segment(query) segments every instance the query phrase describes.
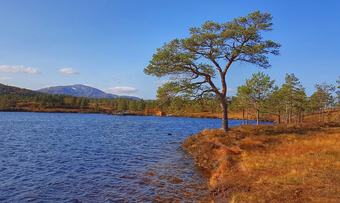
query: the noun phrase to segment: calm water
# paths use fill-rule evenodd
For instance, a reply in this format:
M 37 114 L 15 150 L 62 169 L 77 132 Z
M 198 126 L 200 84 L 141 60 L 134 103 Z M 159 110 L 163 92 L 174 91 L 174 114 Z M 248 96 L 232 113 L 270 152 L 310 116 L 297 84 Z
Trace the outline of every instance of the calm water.
M 116 116 L 93 114 L 77 114 L 0 112 L 0 202 L 145 202 L 157 200 L 164 201 L 185 198 L 189 201 L 197 200 L 206 194 L 204 178 L 197 172 L 191 160 L 180 148 L 180 143 L 188 136 L 205 128 L 216 128 L 220 126 L 220 120 L 214 119 L 204 119 L 160 117 Z M 231 125 L 237 125 L 241 121 L 231 121 Z

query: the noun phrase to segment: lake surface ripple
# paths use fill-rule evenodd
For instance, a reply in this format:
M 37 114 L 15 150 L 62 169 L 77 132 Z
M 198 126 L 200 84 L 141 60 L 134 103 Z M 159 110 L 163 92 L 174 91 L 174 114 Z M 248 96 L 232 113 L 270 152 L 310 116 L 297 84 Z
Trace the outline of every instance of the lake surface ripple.
M 194 166 L 192 160 L 180 149 L 180 144 L 187 136 L 196 133 L 205 128 L 219 128 L 220 120 L 214 119 L 179 118 L 169 117 L 114 116 L 97 114 L 30 113 L 10 112 L 0 112 L 0 202 L 137 202 L 170 201 L 177 200 L 190 202 L 199 200 L 207 194 L 206 182 Z M 232 120 L 230 125 L 238 125 L 241 121 Z

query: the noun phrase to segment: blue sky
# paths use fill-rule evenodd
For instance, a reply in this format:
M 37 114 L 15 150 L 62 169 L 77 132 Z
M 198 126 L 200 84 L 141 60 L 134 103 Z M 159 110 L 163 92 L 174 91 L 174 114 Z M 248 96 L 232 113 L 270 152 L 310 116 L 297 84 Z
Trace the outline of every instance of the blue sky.
M 54 85 L 87 84 L 109 92 L 135 95 L 148 99 L 155 98 L 156 88 L 164 81 L 144 74 L 143 69 L 148 63 L 156 49 L 172 39 L 187 36 L 189 27 L 198 26 L 208 20 L 220 22 L 226 22 L 236 17 L 245 15 L 256 10 L 269 12 L 273 15 L 274 30 L 265 36 L 282 44 L 281 55 L 271 58 L 272 69 L 263 70 L 280 84 L 284 79 L 285 73 L 293 73 L 300 78 L 308 93 L 312 93 L 314 84 L 323 82 L 334 83 L 340 74 L 340 2 L 335 0 L 321 1 L 274 1 L 264 0 L 234 1 L 164 0 L 134 0 L 60 0 L 56 1 L 48 0 L 0 0 L 0 83 L 35 89 Z M 260 68 L 244 64 L 235 64 L 231 69 L 228 76 L 228 85 L 231 90 L 230 94 L 253 73 Z

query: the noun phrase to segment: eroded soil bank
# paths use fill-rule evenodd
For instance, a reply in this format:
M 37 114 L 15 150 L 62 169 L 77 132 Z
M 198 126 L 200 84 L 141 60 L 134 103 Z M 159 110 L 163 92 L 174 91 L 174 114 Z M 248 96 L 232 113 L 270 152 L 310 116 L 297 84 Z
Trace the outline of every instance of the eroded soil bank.
M 192 155 L 197 165 L 209 174 L 210 197 L 217 202 L 340 202 L 340 121 L 322 124 L 312 123 L 296 126 L 285 126 L 281 125 L 267 126 L 246 126 L 234 127 L 227 133 L 217 129 L 203 131 L 186 139 L 182 146 L 186 152 Z

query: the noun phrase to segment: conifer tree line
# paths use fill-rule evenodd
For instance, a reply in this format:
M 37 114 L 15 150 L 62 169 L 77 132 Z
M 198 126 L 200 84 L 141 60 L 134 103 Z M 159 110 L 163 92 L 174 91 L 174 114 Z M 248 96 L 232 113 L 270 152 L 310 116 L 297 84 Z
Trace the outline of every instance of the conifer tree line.
M 275 81 L 270 79 L 270 77 L 262 72 L 254 73 L 251 78 L 246 80 L 245 84 L 237 88 L 237 94 L 232 98 L 231 105 L 232 110 L 247 111 L 251 111 L 256 112 L 256 117 L 257 121 L 260 120 L 260 114 L 275 116 L 278 123 L 298 123 L 303 122 L 303 119 L 306 114 L 314 113 L 318 113 L 320 121 L 324 120 L 324 114 L 328 111 L 334 108 L 340 107 L 340 76 L 335 85 L 325 83 L 315 84 L 315 91 L 309 96 L 307 95 L 305 89 L 298 78 L 293 74 L 286 74 L 284 82 L 281 86 L 275 85 Z
M 149 101 L 128 99 L 124 98 L 114 99 L 97 99 L 81 97 L 75 97 L 63 95 L 54 95 L 37 93 L 28 95 L 24 94 L 17 93 L 15 94 L 0 94 L 0 110 L 6 111 L 7 110 L 32 110 L 36 111 L 52 109 L 71 109 L 76 110 L 80 112 L 104 112 L 106 113 L 132 111 L 135 112 L 139 111 L 143 111 L 147 108 L 155 108 L 154 101 Z
M 258 72 L 253 74 L 251 78 L 247 79 L 244 84 L 238 87 L 235 96 L 228 97 L 229 107 L 229 111 L 234 112 L 238 112 L 242 114 L 244 119 L 255 118 L 258 122 L 264 118 L 270 118 L 274 119 L 279 123 L 298 123 L 303 122 L 304 115 L 316 113 L 319 114 L 319 120 L 323 121 L 326 112 L 340 107 L 340 76 L 335 84 L 326 84 L 328 83 L 315 84 L 314 91 L 309 97 L 305 89 L 298 78 L 293 74 L 286 74 L 285 79 L 283 84 L 279 86 L 275 84 L 275 81 L 270 78 L 270 76 L 262 72 Z M 196 100 L 190 100 L 186 94 L 177 94 L 178 92 L 170 81 L 159 88 L 157 94 L 157 104 L 159 108 L 169 113 L 190 112 L 208 112 L 212 113 L 221 112 L 219 105 L 218 99 L 211 94 Z
M 314 92 L 308 96 L 300 80 L 293 74 L 286 74 L 285 79 L 283 84 L 279 86 L 266 74 L 262 72 L 253 73 L 252 77 L 246 80 L 243 85 L 239 86 L 235 95 L 228 98 L 229 107 L 228 112 L 238 112 L 245 119 L 255 119 L 258 121 L 269 118 L 274 119 L 279 123 L 294 123 L 303 122 L 304 115 L 311 114 L 318 114 L 320 121 L 324 120 L 327 112 L 336 108 L 340 108 L 340 77 L 332 84 L 323 83 L 315 85 Z M 182 94 L 177 90 L 177 86 L 170 82 L 163 85 L 158 88 L 156 100 L 133 100 L 124 98 L 112 99 L 94 99 L 61 95 L 35 94 L 0 94 L 0 110 L 21 110 L 30 105 L 30 110 L 59 109 L 75 109 L 81 112 L 102 112 L 106 113 L 133 112 L 145 113 L 149 111 L 153 112 L 157 111 L 161 111 L 168 115 L 189 115 L 193 113 L 199 113 L 204 116 L 209 114 L 218 115 L 222 112 L 219 100 L 213 93 L 197 98 L 190 97 L 189 94 Z

